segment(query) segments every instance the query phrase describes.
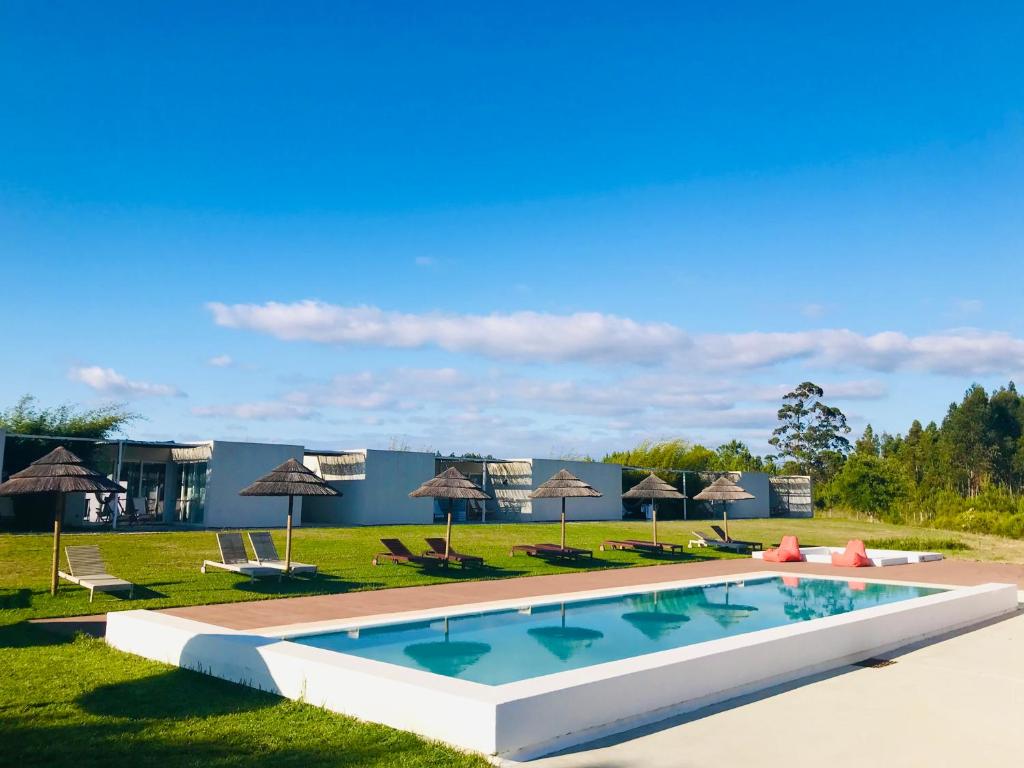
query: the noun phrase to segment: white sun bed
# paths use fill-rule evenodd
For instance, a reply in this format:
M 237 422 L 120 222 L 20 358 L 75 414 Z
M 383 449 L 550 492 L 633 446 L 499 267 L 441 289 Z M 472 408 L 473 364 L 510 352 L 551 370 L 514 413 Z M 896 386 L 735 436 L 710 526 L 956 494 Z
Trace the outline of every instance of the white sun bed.
M 90 604 L 93 600 L 95 591 L 108 592 L 129 591 L 129 599 L 133 596 L 134 583 L 114 576 L 108 573 L 97 546 L 89 545 L 85 546 L 69 546 L 64 549 L 68 564 L 68 572 L 58 571 L 60 578 L 88 589 L 90 593 Z
M 257 561 L 261 565 L 284 572 L 285 564 L 279 555 L 270 533 L 266 532 L 249 532 L 248 537 Z M 317 565 L 295 562 L 293 560 L 290 564 L 290 573 L 295 574 L 317 574 Z
M 222 532 L 216 534 L 222 561 L 205 560 L 201 567 L 201 572 L 205 574 L 208 568 L 215 568 L 245 575 L 254 580 L 259 577 L 276 576 L 280 579 L 282 573 L 281 569 L 270 567 L 248 559 L 241 533 L 226 533 Z

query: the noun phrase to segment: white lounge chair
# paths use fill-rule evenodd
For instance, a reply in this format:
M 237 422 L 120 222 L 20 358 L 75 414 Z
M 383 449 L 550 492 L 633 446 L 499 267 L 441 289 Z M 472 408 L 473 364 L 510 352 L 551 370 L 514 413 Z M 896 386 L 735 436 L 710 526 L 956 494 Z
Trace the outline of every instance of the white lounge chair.
M 256 560 L 260 565 L 284 571 L 286 565 L 278 553 L 270 532 L 249 532 L 248 537 L 254 553 Z M 294 574 L 317 574 L 317 565 L 301 563 L 293 561 L 290 564 L 290 572 Z
M 60 578 L 88 589 L 90 593 L 89 603 L 93 602 L 95 591 L 108 592 L 129 591 L 129 599 L 133 597 L 134 587 L 133 583 L 114 576 L 108 573 L 97 546 L 88 545 L 84 546 L 69 546 L 64 549 L 68 565 L 68 572 L 58 571 Z
M 276 576 L 280 579 L 283 572 L 279 569 L 270 567 L 248 559 L 241 533 L 231 533 L 221 532 L 216 534 L 222 561 L 205 560 L 201 567 L 201 572 L 205 574 L 208 568 L 215 568 L 245 575 L 254 580 L 259 577 L 270 576 Z

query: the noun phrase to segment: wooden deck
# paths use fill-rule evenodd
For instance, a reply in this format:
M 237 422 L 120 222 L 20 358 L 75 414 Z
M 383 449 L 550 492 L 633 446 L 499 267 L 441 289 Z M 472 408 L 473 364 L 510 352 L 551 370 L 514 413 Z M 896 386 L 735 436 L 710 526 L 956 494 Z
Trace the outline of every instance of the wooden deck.
M 946 559 L 941 561 L 881 568 L 839 568 L 828 565 L 803 563 L 777 564 L 750 559 L 732 559 L 497 580 L 454 583 L 320 596 L 267 600 L 165 609 L 166 613 L 236 630 L 257 630 L 261 628 L 466 604 L 690 579 L 736 575 L 768 570 L 794 573 L 832 575 L 967 586 L 990 582 L 1015 583 L 1024 590 L 1024 565 Z

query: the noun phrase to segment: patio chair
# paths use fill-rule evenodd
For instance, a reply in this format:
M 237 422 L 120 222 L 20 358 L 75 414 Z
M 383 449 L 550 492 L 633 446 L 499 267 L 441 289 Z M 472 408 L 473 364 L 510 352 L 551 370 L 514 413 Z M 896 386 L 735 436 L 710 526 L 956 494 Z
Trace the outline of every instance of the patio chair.
M 380 560 L 387 560 L 393 563 L 411 563 L 419 565 L 434 565 L 439 563 L 445 566 L 449 564 L 447 560 L 431 557 L 415 555 L 400 539 L 388 538 L 379 540 L 388 551 L 375 555 L 372 561 L 373 565 L 379 565 Z
M 701 531 L 691 531 L 691 534 L 696 538 L 689 540 L 688 547 L 709 547 L 729 550 L 737 552 L 745 551 L 747 548 L 746 544 L 728 541 L 708 535 Z
M 725 531 L 718 525 L 710 525 L 712 531 L 718 536 L 719 540 L 732 544 L 738 544 L 742 545 L 750 550 L 762 550 L 764 545 L 760 542 L 738 540 L 734 539 L 727 535 Z
M 649 552 L 682 552 L 684 548 L 681 544 L 662 542 L 655 543 L 650 541 L 640 540 L 606 540 L 600 546 L 601 552 L 607 549 L 626 550 L 637 550 Z
M 553 544 L 544 543 L 540 544 L 530 544 L 514 545 L 509 553 L 514 556 L 518 552 L 524 553 L 528 555 L 551 559 L 580 559 L 584 557 L 593 558 L 592 550 L 570 547 L 563 547 Z
M 97 546 L 88 545 L 84 546 L 69 546 L 64 549 L 68 565 L 68 572 L 58 571 L 60 578 L 88 589 L 90 594 L 89 601 L 93 602 L 95 591 L 107 592 L 128 591 L 130 600 L 133 596 L 134 588 L 133 583 L 109 574 Z
M 458 564 L 464 568 L 468 565 L 481 566 L 484 564 L 484 559 L 478 556 L 461 553 L 449 547 L 446 554 L 445 539 L 438 537 L 424 539 L 430 549 L 424 552 L 424 556 L 439 559 L 447 559 Z
M 249 532 L 248 537 L 258 564 L 283 571 L 285 567 L 285 563 L 278 553 L 270 532 Z M 318 569 L 317 565 L 301 563 L 293 561 L 290 564 L 290 574 L 308 574 L 315 575 Z
M 241 534 L 236 532 L 218 532 L 216 536 L 222 561 L 204 560 L 200 570 L 205 574 L 208 568 L 213 568 L 227 571 L 247 576 L 254 581 L 257 577 L 277 576 L 279 581 L 283 574 L 281 569 L 263 565 L 256 561 L 249 560 Z

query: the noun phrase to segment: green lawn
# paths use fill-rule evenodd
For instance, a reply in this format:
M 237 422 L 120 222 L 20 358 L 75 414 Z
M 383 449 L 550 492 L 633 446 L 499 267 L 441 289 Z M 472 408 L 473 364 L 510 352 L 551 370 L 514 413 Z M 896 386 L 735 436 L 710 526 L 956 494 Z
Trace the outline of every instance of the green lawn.
M 349 529 L 298 529 L 295 541 L 296 559 L 321 565 L 322 575 L 314 579 L 268 580 L 254 584 L 226 572 L 198 573 L 200 561 L 217 553 L 213 533 L 70 534 L 64 543 L 98 543 L 113 572 L 143 585 L 134 601 L 101 594 L 90 607 L 85 591 L 65 584 L 54 599 L 47 592 L 51 537 L 44 534 L 0 536 L 0 734 L 5 762 L 12 765 L 87 768 L 160 764 L 166 766 L 274 766 L 485 766 L 487 762 L 402 733 L 114 651 L 101 641 L 83 637 L 66 641 L 25 623 L 31 618 L 374 589 L 477 578 L 495 578 L 730 557 L 707 549 L 676 557 L 595 551 L 596 562 L 579 567 L 508 554 L 511 543 L 557 540 L 557 525 L 457 526 L 454 540 L 460 550 L 484 555 L 490 565 L 484 570 L 422 570 L 410 566 L 370 565 L 380 537 L 394 535 L 418 549 L 424 535 L 438 535 L 438 526 Z M 1024 562 L 1024 544 L 996 538 L 838 519 L 739 521 L 732 525 L 733 536 L 776 543 L 784 533 L 795 532 L 806 544 L 842 544 L 850 537 L 927 539 L 933 547 L 946 544 L 968 547 L 949 551 L 954 556 Z M 650 526 L 639 523 L 570 523 L 569 544 L 596 548 L 604 538 L 646 537 Z M 707 528 L 707 523 L 663 522 L 661 538 L 686 543 L 691 528 Z

